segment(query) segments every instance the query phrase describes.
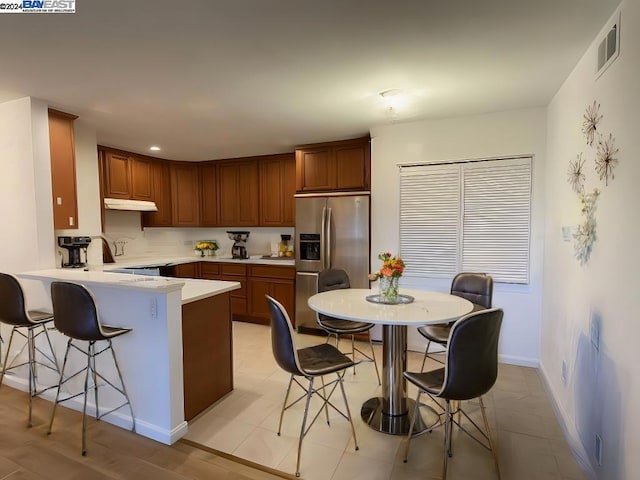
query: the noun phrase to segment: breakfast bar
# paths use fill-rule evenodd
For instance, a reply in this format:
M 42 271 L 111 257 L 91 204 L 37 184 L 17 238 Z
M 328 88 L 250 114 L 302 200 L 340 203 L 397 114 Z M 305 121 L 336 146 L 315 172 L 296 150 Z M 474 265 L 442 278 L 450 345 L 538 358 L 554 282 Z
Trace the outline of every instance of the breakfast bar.
M 237 282 L 153 277 L 97 271 L 85 271 L 66 269 L 54 269 L 21 273 L 17 275 L 29 298 L 41 308 L 51 308 L 49 289 L 52 281 L 64 281 L 83 284 L 94 296 L 102 324 L 132 328 L 131 332 L 119 339 L 115 346 L 123 375 L 135 414 L 136 433 L 170 445 L 187 433 L 187 421 L 232 389 L 231 340 L 231 321 L 229 311 L 229 292 L 241 287 Z M 128 412 L 117 411 L 103 419 L 124 428 L 132 427 Z M 100 388 L 100 409 L 108 410 L 111 405 L 116 406 L 119 399 L 115 395 L 112 399 L 108 388 Z M 17 374 L 4 381 L 26 391 L 26 371 L 16 370 Z M 57 375 L 39 369 L 38 383 L 44 386 L 58 384 Z M 58 357 L 64 350 L 65 337 L 57 334 L 51 336 Z M 64 403 L 71 408 L 82 410 L 82 396 Z M 81 391 L 80 379 L 73 379 L 66 394 Z M 42 397 L 52 400 L 55 389 L 45 392 Z M 88 395 L 88 412 L 93 413 L 92 395 Z M 79 359 L 69 357 L 71 367 L 78 366 Z M 106 361 L 104 367 L 108 373 L 113 367 Z

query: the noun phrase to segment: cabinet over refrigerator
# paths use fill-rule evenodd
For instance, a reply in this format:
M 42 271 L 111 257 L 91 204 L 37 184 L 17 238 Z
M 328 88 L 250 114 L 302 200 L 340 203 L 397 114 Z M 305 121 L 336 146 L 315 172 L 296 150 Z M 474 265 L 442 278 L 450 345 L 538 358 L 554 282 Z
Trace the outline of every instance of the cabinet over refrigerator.
M 295 196 L 296 206 L 296 236 L 295 241 L 296 263 L 296 324 L 299 330 L 319 329 L 316 320 L 316 314 L 308 307 L 307 300 L 317 292 L 318 273 L 324 269 L 333 268 L 344 269 L 349 276 L 352 288 L 369 288 L 368 274 L 370 270 L 370 192 L 345 192 L 328 194 L 299 194 Z

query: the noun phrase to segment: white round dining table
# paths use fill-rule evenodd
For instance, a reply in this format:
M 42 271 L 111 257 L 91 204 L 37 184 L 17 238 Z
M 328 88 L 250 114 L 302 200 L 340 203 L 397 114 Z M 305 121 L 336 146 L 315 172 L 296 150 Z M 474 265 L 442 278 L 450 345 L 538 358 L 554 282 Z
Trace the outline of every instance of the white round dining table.
M 383 359 L 382 396 L 369 399 L 361 407 L 361 417 L 371 427 L 381 432 L 392 434 L 408 434 L 411 415 L 415 406 L 415 401 L 406 397 L 406 381 L 402 374 L 406 370 L 407 348 L 407 326 L 449 323 L 472 311 L 474 305 L 466 299 L 445 293 L 408 289 L 401 289 L 401 296 L 414 298 L 411 303 L 391 304 L 383 304 L 370 301 L 366 299 L 377 294 L 377 290 L 361 289 L 339 289 L 315 294 L 308 299 L 308 304 L 311 309 L 325 315 L 346 320 L 365 322 L 382 325 L 383 337 Z M 419 423 L 413 427 L 416 432 L 428 428 L 418 417 Z

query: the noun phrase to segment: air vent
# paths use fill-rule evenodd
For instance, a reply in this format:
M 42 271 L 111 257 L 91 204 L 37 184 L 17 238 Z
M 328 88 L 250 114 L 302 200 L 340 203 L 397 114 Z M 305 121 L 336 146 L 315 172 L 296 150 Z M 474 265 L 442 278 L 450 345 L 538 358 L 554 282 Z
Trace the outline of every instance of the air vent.
M 620 14 L 618 14 L 605 30 L 605 34 L 598 46 L 597 57 L 597 66 L 596 77 L 598 77 L 614 62 L 617 57 L 619 52 L 620 36 Z

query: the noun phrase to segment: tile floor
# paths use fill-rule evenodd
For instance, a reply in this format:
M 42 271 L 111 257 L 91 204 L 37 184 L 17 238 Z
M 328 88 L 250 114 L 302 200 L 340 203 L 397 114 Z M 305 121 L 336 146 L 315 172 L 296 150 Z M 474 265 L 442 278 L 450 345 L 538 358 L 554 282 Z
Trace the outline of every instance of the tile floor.
M 282 435 L 277 437 L 279 415 L 289 376 L 279 369 L 272 356 L 269 327 L 233 322 L 235 390 L 191 422 L 186 438 L 218 450 L 288 473 L 295 472 L 297 445 L 303 405 L 298 405 L 285 412 Z M 357 366 L 357 375 L 351 370 L 345 375 L 345 388 L 354 419 L 359 450 L 355 450 L 348 422 L 338 416 L 332 416 L 330 427 L 321 419 L 313 425 L 303 443 L 300 469 L 302 478 L 314 480 L 388 480 L 441 479 L 443 429 L 412 439 L 408 464 L 402 462 L 407 438 L 375 432 L 363 423 L 359 414 L 361 404 L 369 398 L 378 395 L 380 390 L 372 363 L 367 362 Z M 585 479 L 570 450 L 535 369 L 500 364 L 498 382 L 484 398 L 488 416 L 497 450 L 503 480 Z M 448 473 L 450 479 L 497 479 L 491 454 L 463 435 L 454 434 L 454 457 L 450 459 Z M 322 336 L 297 335 L 297 348 L 323 342 Z M 418 370 L 422 360 L 420 353 L 408 352 L 408 369 Z M 479 414 L 478 408 L 466 402 L 472 417 Z M 375 346 L 377 358 L 381 360 L 381 346 Z M 414 399 L 416 392 L 410 386 L 409 395 Z

